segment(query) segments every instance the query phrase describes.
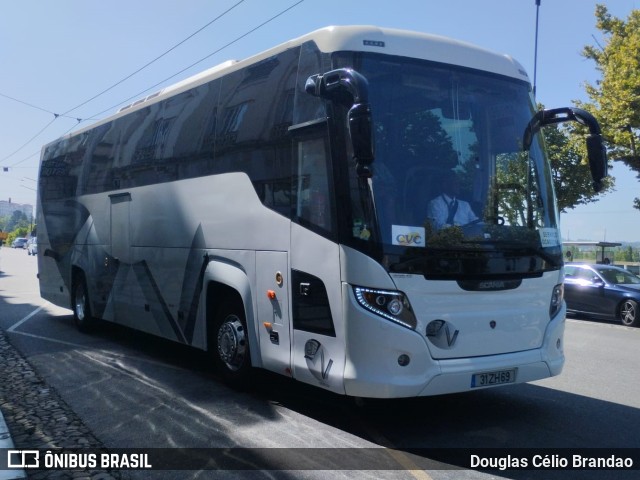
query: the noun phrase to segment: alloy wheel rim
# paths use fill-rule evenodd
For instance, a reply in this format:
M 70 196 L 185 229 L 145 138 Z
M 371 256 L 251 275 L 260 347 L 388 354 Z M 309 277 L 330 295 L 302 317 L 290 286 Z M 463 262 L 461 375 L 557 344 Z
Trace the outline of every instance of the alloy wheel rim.
M 630 302 L 628 301 L 623 304 L 621 311 L 621 315 L 623 323 L 627 325 L 633 323 L 636 318 L 636 311 L 635 306 Z
M 229 370 L 236 371 L 240 369 L 244 361 L 247 346 L 245 330 L 239 318 L 235 315 L 230 315 L 219 328 L 217 338 L 217 347 L 219 357 Z

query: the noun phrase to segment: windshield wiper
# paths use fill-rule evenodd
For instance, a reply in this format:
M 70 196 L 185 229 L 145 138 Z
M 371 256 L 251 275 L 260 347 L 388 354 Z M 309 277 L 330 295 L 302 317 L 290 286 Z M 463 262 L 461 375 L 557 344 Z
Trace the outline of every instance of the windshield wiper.
M 528 243 L 518 242 L 507 240 L 496 240 L 492 241 L 488 240 L 486 241 L 468 242 L 471 243 L 492 244 L 497 245 L 506 249 L 510 248 L 520 250 L 527 254 L 533 254 L 546 261 L 554 266 L 560 266 L 562 262 L 557 256 L 548 253 L 541 247 L 535 247 Z
M 429 257 L 423 256 L 419 256 L 421 257 L 416 257 L 403 261 L 390 264 L 389 269 L 391 272 L 408 273 L 412 273 L 415 271 L 422 272 Z

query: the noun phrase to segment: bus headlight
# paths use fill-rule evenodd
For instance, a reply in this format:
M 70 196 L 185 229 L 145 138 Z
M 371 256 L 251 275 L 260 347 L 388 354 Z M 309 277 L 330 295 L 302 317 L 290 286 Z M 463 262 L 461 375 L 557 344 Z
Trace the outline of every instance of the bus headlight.
M 558 284 L 553 289 L 552 294 L 549 311 L 551 319 L 558 313 L 562 306 L 564 295 L 564 284 Z
M 416 329 L 417 321 L 407 297 L 401 292 L 397 291 L 383 290 L 354 286 L 354 293 L 357 301 L 362 307 L 371 312 L 386 319 L 412 329 Z

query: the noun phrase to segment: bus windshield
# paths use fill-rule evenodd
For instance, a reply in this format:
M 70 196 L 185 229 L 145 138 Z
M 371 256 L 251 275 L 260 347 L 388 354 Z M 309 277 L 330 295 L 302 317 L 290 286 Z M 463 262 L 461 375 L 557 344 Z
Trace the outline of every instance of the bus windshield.
M 544 271 L 560 269 L 562 258 L 551 172 L 539 133 L 527 152 L 522 149 L 524 131 L 535 112 L 529 84 L 515 79 L 458 67 L 411 59 L 360 53 L 352 65 L 367 78 L 374 125 L 375 157 L 372 176 L 365 189 L 355 173 L 351 175 L 352 232 L 356 246 L 374 242 L 383 254 L 383 262 L 391 272 L 424 274 L 428 278 L 454 279 L 521 278 L 541 275 Z

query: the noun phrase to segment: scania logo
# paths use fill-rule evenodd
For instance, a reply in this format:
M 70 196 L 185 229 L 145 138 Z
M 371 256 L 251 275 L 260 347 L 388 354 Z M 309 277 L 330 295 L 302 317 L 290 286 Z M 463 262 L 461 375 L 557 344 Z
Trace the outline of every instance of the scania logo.
M 438 319 L 430 322 L 427 326 L 426 331 L 426 335 L 430 342 L 439 348 L 446 349 L 452 348 L 457 339 L 459 332 L 452 324 L 440 319 Z
M 503 281 L 484 281 L 479 283 L 478 288 L 478 289 L 483 290 L 500 290 L 505 289 L 505 282 Z

